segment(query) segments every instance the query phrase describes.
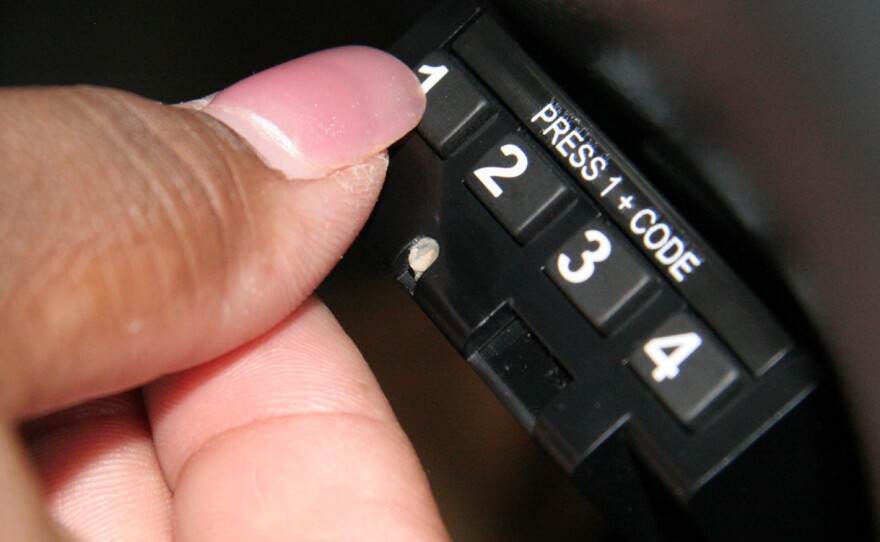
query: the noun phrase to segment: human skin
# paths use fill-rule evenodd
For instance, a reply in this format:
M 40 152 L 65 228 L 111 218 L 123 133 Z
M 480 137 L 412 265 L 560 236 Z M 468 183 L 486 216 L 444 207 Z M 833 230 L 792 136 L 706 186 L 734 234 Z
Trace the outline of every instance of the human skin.
M 418 460 L 360 354 L 312 292 L 353 240 L 378 196 L 387 163 L 383 149 L 415 126 L 424 110 L 424 96 L 410 70 L 386 54 L 366 48 L 342 48 L 294 61 L 248 79 L 212 98 L 182 107 L 165 106 L 119 91 L 87 87 L 0 90 L 0 474 L 0 540 L 444 540 L 448 539 Z

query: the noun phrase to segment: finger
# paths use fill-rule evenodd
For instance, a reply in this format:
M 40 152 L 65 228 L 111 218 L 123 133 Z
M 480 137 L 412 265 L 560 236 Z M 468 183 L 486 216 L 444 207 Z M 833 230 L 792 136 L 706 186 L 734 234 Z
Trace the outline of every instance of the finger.
M 308 302 L 270 334 L 251 345 L 210 364 L 167 377 L 147 388 L 146 396 L 158 457 L 175 496 L 175 534 L 178 540 L 347 540 L 406 541 L 447 539 L 424 474 L 415 455 L 365 362 L 325 307 L 317 302 Z
M 159 542 L 171 540 L 171 494 L 158 464 L 140 393 L 133 392 L 91 402 L 53 415 L 28 425 L 24 431 L 28 438 L 28 449 L 39 473 L 47 509 L 53 519 L 79 540 L 99 542 L 123 540 L 130 541 Z
M 202 112 L 164 106 L 119 92 L 90 88 L 3 91 L 0 95 L 0 355 L 4 377 L 0 383 L 0 408 L 25 416 L 113 393 L 214 357 L 270 328 L 309 294 L 351 242 L 377 197 L 386 164 L 384 156 L 369 158 L 414 126 L 424 108 L 424 96 L 408 68 L 381 52 L 363 48 L 346 48 L 287 63 L 221 92 L 208 108 L 247 138 L 247 144 L 225 126 Z M 292 180 L 289 175 L 324 175 L 324 179 Z
M 0 489 L 0 526 L 0 541 L 56 541 L 67 540 L 62 531 L 44 512 L 36 479 L 20 441 L 17 430 L 7 422 L 0 422 Z

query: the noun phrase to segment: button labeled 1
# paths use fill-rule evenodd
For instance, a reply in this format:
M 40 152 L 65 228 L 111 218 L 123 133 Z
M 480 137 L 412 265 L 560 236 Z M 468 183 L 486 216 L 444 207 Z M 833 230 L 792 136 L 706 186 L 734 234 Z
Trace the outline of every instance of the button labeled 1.
M 681 313 L 673 316 L 653 332 L 630 356 L 630 365 L 641 378 L 659 397 L 668 408 L 685 424 L 690 425 L 739 379 L 739 373 L 732 358 L 708 330 L 691 315 Z
M 572 201 L 573 195 L 563 182 L 555 167 L 548 163 L 532 145 L 519 135 L 511 134 L 500 141 L 475 164 L 465 179 L 465 183 L 509 233 L 521 244 L 525 244 L 539 229 L 547 224 Z
M 632 253 L 630 243 L 613 227 L 596 220 L 590 222 L 569 239 L 546 263 L 546 272 L 565 295 L 587 318 L 594 327 L 604 334 L 609 334 L 617 324 L 633 313 L 650 294 L 656 291 L 654 275 L 640 258 Z
M 441 52 L 434 52 L 427 56 L 415 70 L 427 99 L 426 111 L 418 127 L 418 131 L 440 156 L 446 157 L 453 153 L 465 140 L 482 126 L 491 117 L 495 110 L 490 102 L 467 77 L 463 69 L 447 55 Z

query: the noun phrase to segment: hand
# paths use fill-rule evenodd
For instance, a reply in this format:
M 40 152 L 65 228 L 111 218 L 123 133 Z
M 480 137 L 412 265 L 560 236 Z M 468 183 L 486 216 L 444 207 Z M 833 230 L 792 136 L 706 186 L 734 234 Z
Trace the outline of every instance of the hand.
M 343 48 L 305 57 L 249 78 L 212 98 L 183 107 L 168 107 L 117 91 L 89 87 L 0 91 L 0 506 L 0 540 L 207 540 L 211 541 L 318 540 L 443 540 L 447 538 L 419 462 L 364 361 L 327 310 L 310 294 L 357 234 L 378 195 L 387 162 L 382 150 L 417 124 L 425 99 L 409 69 L 383 53 L 365 48 Z

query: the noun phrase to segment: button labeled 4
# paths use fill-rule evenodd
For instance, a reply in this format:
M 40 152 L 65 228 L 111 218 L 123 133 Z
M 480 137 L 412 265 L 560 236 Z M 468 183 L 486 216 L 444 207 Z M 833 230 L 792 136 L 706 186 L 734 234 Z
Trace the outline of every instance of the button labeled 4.
M 631 353 L 628 364 L 679 420 L 693 428 L 704 413 L 714 408 L 735 386 L 740 377 L 740 371 L 733 357 L 695 315 L 682 312 L 673 315 L 661 325 Z

